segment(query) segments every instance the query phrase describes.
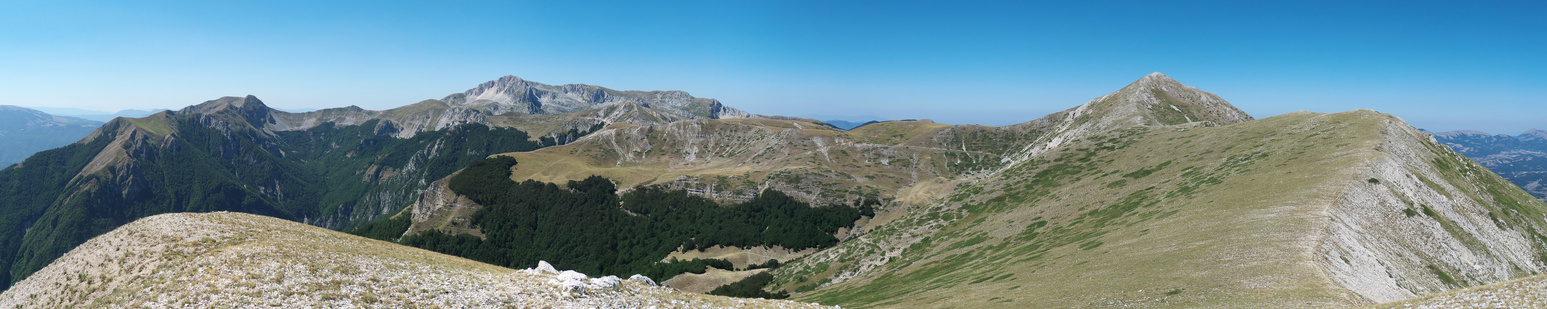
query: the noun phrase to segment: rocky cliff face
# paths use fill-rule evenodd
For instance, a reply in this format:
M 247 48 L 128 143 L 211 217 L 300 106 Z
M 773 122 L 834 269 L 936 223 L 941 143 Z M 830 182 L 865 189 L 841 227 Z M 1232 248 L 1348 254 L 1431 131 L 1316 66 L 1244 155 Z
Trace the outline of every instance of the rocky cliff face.
M 590 278 L 582 274 L 545 268 L 512 270 L 414 248 L 376 241 L 279 219 L 239 213 L 164 214 L 138 220 L 79 246 L 39 273 L 0 294 L 0 304 L 8 308 L 62 308 L 85 307 L 122 308 L 156 307 L 275 306 L 395 308 L 414 307 L 505 307 L 594 308 L 690 307 L 819 308 L 813 304 L 756 299 L 740 299 L 679 292 L 656 285 L 648 279 Z

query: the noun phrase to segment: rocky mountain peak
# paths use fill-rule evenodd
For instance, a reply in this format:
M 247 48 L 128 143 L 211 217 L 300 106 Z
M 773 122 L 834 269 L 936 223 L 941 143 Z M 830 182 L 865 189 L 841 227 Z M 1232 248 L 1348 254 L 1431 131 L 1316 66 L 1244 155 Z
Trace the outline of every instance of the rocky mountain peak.
M 1181 83 L 1160 72 L 1156 72 L 1145 76 L 1117 91 L 1095 99 L 1077 108 L 1075 113 L 1090 116 L 1092 120 L 1111 128 L 1132 125 L 1177 125 L 1197 122 L 1207 126 L 1225 125 L 1253 120 L 1251 116 L 1235 107 L 1217 95 Z
M 273 123 L 275 110 L 270 108 L 252 94 L 244 97 L 224 97 L 181 109 L 170 115 L 197 117 L 202 124 L 211 127 L 220 127 L 226 130 L 237 128 L 249 128 L 268 131 Z
M 1179 85 L 1181 84 L 1168 76 L 1160 72 L 1154 72 L 1145 76 L 1134 82 L 1134 84 L 1175 84 Z
M 246 111 L 261 110 L 266 111 L 270 109 L 260 100 L 251 94 L 244 97 L 238 97 L 228 96 L 213 100 L 206 101 L 197 105 L 186 107 L 178 111 L 177 114 L 211 114 L 227 110 Z

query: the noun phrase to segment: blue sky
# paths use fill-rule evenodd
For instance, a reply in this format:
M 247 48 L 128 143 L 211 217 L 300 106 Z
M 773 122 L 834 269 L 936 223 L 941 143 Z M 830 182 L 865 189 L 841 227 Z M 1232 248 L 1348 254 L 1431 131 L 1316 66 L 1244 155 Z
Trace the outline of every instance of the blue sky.
M 1013 124 L 1081 104 L 1156 70 L 1220 96 L 1259 118 L 1300 110 L 1335 112 L 1365 108 L 1398 115 L 1419 127 L 1434 130 L 1474 129 L 1511 135 L 1547 124 L 1547 1 L 1422 2 L 1328 1 L 1259 2 L 1093 1 L 925 2 L 902 1 L 846 2 L 819 1 L 589 2 L 547 1 L 455 2 L 200 1 L 135 3 L 126 2 L 0 1 L 0 104 L 117 110 L 184 106 L 227 95 L 255 95 L 276 108 L 358 106 L 383 109 L 441 97 L 508 74 L 550 84 L 583 83 L 628 90 L 683 90 L 755 113 L 790 115 L 872 115 L 888 118 L 931 118 L 944 123 Z

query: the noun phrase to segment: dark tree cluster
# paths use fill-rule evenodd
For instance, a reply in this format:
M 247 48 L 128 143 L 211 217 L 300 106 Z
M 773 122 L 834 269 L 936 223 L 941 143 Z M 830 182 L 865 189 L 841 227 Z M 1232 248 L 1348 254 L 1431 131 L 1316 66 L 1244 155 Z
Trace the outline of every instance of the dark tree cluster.
M 776 292 L 772 293 L 764 291 L 763 288 L 773 281 L 774 277 L 770 273 L 765 271 L 736 282 L 716 288 L 708 294 L 733 297 L 752 298 L 779 299 L 788 298 L 790 294 L 783 292 Z
M 541 259 L 559 267 L 594 275 L 656 274 L 650 277 L 663 280 L 685 269 L 702 272 L 697 263 L 724 269 L 711 261 L 660 263 L 666 256 L 679 248 L 702 248 L 717 245 L 746 247 L 778 245 L 793 249 L 828 247 L 838 243 L 832 234 L 859 219 L 861 210 L 849 206 L 812 207 L 771 189 L 745 203 L 725 206 L 680 190 L 670 191 L 647 187 L 636 188 L 620 198 L 612 181 L 598 176 L 568 183 L 564 186 L 534 181 L 517 182 L 510 180 L 510 170 L 516 163 L 512 157 L 496 157 L 474 162 L 450 180 L 449 188 L 484 206 L 470 218 L 485 235 L 484 239 L 468 235 L 448 235 L 433 231 L 402 237 L 401 242 L 408 245 L 512 268 L 531 268 Z
M 597 123 L 594 124 L 586 130 L 580 130 L 572 128 L 565 132 L 553 134 L 549 136 L 542 136 L 538 138 L 542 146 L 553 146 L 569 144 L 588 134 L 601 129 L 605 127 L 605 123 Z

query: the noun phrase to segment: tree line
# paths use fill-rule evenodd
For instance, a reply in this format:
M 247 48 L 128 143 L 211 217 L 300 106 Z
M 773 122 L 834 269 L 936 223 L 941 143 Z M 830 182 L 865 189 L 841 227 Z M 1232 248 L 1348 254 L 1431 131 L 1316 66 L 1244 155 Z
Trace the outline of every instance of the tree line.
M 428 231 L 399 238 L 402 244 L 512 268 L 533 268 L 540 259 L 563 269 L 571 269 L 594 276 L 643 274 L 662 280 L 683 272 L 703 273 L 703 266 L 730 269 L 728 262 L 708 260 L 661 262 L 674 250 L 712 247 L 716 245 L 746 247 L 778 245 L 795 250 L 830 247 L 838 243 L 833 234 L 842 228 L 850 227 L 861 217 L 862 209 L 849 206 L 812 207 L 775 190 L 766 190 L 747 202 L 723 206 L 711 200 L 679 190 L 666 190 L 654 187 L 640 187 L 619 196 L 613 181 L 599 176 L 569 182 L 564 186 L 530 180 L 519 182 L 508 179 L 516 159 L 501 156 L 473 162 L 450 180 L 449 188 L 483 206 L 470 217 L 485 237 L 481 238 L 467 234 L 449 235 L 436 231 Z M 393 231 L 407 230 L 406 223 L 383 220 L 353 231 L 359 234 L 390 240 Z

